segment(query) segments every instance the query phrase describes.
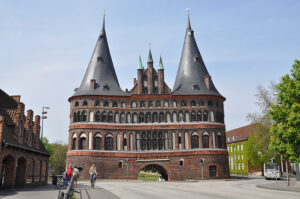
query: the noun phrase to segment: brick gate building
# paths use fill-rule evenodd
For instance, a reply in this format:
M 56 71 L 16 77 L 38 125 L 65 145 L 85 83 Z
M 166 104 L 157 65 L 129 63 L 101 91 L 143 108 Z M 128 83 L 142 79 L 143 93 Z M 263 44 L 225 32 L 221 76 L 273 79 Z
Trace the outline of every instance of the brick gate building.
M 36 115 L 33 121 L 33 110 L 28 110 L 26 115 L 24 114 L 25 106 L 20 100 L 20 96 L 10 96 L 0 89 L 0 141 L 1 145 L 0 150 L 0 188 L 20 187 L 26 185 L 46 184 L 48 177 L 48 164 L 49 154 L 42 144 L 39 137 L 40 135 L 40 116 Z
M 145 167 L 154 167 L 159 170 L 165 180 L 202 179 L 200 160 L 204 158 L 204 179 L 213 178 L 229 178 L 228 154 L 226 144 L 223 103 L 225 99 L 216 89 L 203 61 L 195 40 L 189 18 L 180 62 L 175 83 L 172 91 L 164 80 L 164 68 L 161 56 L 156 70 L 150 49 L 145 69 L 140 57 L 137 69 L 137 79 L 134 77 L 134 87 L 130 90 L 122 91 L 120 87 L 109 50 L 104 23 L 90 62 L 80 87 L 75 90 L 75 94 L 69 98 L 70 106 L 69 147 L 67 154 L 67 163 L 82 168 L 82 174 L 84 178 L 89 178 L 88 170 L 93 163 L 97 166 L 99 179 L 137 179 L 138 173 Z M 126 162 L 129 162 L 128 173 Z

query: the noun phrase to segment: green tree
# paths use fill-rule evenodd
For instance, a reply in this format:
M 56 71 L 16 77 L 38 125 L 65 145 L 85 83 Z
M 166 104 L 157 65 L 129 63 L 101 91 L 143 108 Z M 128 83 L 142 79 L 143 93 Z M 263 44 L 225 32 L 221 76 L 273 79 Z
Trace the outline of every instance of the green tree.
M 68 149 L 68 145 L 61 142 L 54 142 L 56 143 L 52 143 L 51 145 L 53 149 L 53 153 L 51 154 L 50 161 L 50 168 L 52 173 L 55 174 L 60 174 L 65 170 L 66 160 L 66 153 Z
M 46 138 L 48 137 L 43 137 L 42 140 L 42 142 L 47 151 L 51 154 L 50 155 L 53 153 L 53 149 L 51 144 L 50 144 L 48 139 Z
M 273 105 L 270 113 L 273 123 L 271 129 L 271 134 L 272 132 L 270 147 L 274 150 L 283 155 L 292 162 L 300 163 L 300 98 L 300 61 L 296 59 L 291 71 L 291 75 L 288 74 L 282 77 L 280 83 L 276 87 L 278 90 L 278 98 L 279 104 Z
M 257 87 L 257 91 L 256 96 L 257 100 L 256 104 L 260 107 L 260 113 L 251 113 L 246 116 L 252 123 L 256 123 L 257 125 L 255 129 L 253 134 L 249 137 L 247 142 L 245 146 L 246 147 L 247 155 L 248 159 L 252 166 L 258 168 L 262 167 L 263 163 L 269 162 L 272 157 L 273 159 L 276 155 L 269 147 L 271 133 L 270 132 L 272 121 L 269 114 L 269 109 L 270 111 L 272 104 L 276 103 L 276 97 L 273 95 L 276 89 L 274 83 L 271 82 L 269 89 L 265 89 L 264 87 L 260 85 Z

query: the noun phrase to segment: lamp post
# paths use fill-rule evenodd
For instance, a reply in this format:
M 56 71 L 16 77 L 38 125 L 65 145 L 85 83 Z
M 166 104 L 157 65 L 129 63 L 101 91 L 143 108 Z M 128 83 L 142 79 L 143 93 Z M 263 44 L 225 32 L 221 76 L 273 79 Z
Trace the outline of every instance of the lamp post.
M 47 115 L 46 117 L 47 111 L 44 110 L 46 109 L 50 109 L 50 107 L 44 107 L 43 105 L 42 110 L 42 124 L 41 137 L 41 141 L 43 137 L 43 120 L 48 118 L 47 117 Z

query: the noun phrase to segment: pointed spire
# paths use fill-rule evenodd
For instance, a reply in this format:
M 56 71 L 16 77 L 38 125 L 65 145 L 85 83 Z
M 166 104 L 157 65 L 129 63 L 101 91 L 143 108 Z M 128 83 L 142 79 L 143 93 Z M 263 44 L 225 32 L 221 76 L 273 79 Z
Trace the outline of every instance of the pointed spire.
M 161 55 L 160 56 L 159 66 L 158 69 L 162 69 L 163 71 L 164 68 Z
M 139 69 L 143 70 L 144 68 L 142 64 L 141 56 L 139 56 L 139 61 L 137 70 L 138 69 Z
M 213 84 L 213 83 L 209 77 L 210 77 L 202 58 L 196 42 L 194 36 L 192 28 L 191 30 L 189 12 L 188 15 L 188 23 L 185 36 L 183 48 L 177 74 L 172 93 L 174 95 L 210 95 L 221 96 Z
M 190 18 L 189 8 L 186 8 L 188 17 L 187 28 L 190 29 L 191 29 Z
M 121 96 L 125 96 L 130 95 L 121 90 L 115 70 L 111 56 L 105 31 L 105 15 L 104 13 L 102 27 L 100 35 L 98 39 L 84 77 L 79 88 L 75 92 L 74 96 L 89 95 L 102 95 Z
M 147 62 L 150 63 L 150 62 L 153 63 L 153 60 L 151 50 L 151 43 L 149 43 L 149 51 L 148 58 Z

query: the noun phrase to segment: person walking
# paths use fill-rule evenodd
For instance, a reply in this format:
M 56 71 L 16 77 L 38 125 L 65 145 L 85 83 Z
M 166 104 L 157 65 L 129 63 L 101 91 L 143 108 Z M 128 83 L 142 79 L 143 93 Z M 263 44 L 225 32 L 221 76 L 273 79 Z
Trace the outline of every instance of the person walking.
M 71 179 L 72 175 L 72 166 L 70 163 L 69 166 L 66 172 L 65 182 L 65 186 L 68 187 L 68 185 Z
M 79 176 L 79 171 L 76 165 L 73 170 L 73 175 L 75 186 L 76 187 L 77 187 L 77 183 Z

